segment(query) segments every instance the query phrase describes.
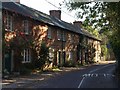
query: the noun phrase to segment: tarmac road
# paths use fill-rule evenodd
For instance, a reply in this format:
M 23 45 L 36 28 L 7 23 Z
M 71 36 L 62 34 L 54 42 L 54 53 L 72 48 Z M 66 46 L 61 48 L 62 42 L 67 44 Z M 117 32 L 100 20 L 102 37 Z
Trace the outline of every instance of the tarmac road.
M 44 79 L 44 78 L 40 76 L 34 77 L 33 76 L 29 78 L 20 78 L 24 80 L 18 80 L 14 83 L 8 84 L 9 85 L 4 85 L 3 88 L 34 88 L 36 90 L 40 88 L 118 88 L 118 82 L 117 78 L 113 75 L 113 72 L 115 68 L 115 63 L 105 63 L 103 64 L 99 64 L 86 67 L 82 67 L 76 70 L 75 70 L 68 72 L 56 75 L 51 77 L 47 79 Z M 52 73 L 42 73 L 44 74 L 40 74 L 44 76 L 45 75 L 52 75 Z
M 63 75 L 52 78 L 49 79 L 41 83 L 39 83 L 39 82 L 34 85 L 29 87 L 30 88 L 118 88 L 118 82 L 116 78 L 113 74 L 113 70 L 115 69 L 115 64 L 106 64 L 102 65 L 96 65 L 86 68 L 82 70 L 74 71 L 64 74 Z

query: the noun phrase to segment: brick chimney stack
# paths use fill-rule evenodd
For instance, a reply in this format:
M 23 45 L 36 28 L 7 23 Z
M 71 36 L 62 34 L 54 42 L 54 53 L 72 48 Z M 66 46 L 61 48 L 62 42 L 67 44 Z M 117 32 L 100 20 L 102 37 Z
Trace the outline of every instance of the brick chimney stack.
M 59 19 L 61 19 L 61 10 L 50 10 L 49 12 L 51 16 L 53 16 Z
M 1 2 L 13 2 L 20 3 L 20 0 L 1 0 Z
M 10 0 L 10 1 L 18 3 L 20 3 L 20 0 Z
M 15 0 L 16 3 L 20 3 L 20 0 Z
M 78 27 L 81 28 L 82 28 L 82 22 L 80 21 L 74 21 L 73 24 Z

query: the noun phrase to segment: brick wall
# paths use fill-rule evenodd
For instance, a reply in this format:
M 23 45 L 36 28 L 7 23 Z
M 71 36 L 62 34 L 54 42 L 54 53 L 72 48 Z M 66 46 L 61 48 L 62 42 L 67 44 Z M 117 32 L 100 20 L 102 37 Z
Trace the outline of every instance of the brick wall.
M 38 21 L 36 21 L 30 18 L 22 16 L 22 15 L 16 13 L 12 13 L 5 10 L 3 12 L 3 19 L 4 23 L 3 23 L 5 28 L 7 28 L 6 25 L 6 12 L 11 15 L 12 15 L 13 19 L 13 31 L 11 32 L 23 32 L 24 34 L 23 29 L 23 20 L 28 20 L 29 24 L 29 33 L 27 36 L 25 33 L 25 38 L 29 39 L 30 38 L 34 37 L 35 38 L 35 42 L 40 43 L 42 41 L 46 43 L 46 45 L 50 47 L 51 50 L 52 48 L 54 55 L 53 64 L 56 65 L 63 65 L 63 63 L 65 63 L 66 60 L 70 60 L 66 57 L 69 57 L 70 54 L 69 53 L 71 50 L 73 53 L 73 61 L 76 61 L 77 57 L 76 52 L 77 52 L 76 47 L 77 49 L 77 45 L 79 41 L 79 37 L 78 35 L 71 32 L 65 30 L 65 35 L 66 41 L 60 40 L 57 39 L 57 31 L 59 30 L 61 33 L 62 36 L 62 33 L 64 29 L 63 29 L 56 27 L 51 26 L 40 22 Z M 18 60 L 19 58 L 20 53 L 17 52 L 20 50 L 13 51 L 15 52 L 14 55 L 13 62 L 15 70 L 19 69 L 19 68 L 22 63 L 21 64 L 21 60 Z M 50 40 L 47 36 L 47 32 L 50 27 L 51 29 L 51 36 L 52 36 Z M 64 51 L 66 55 L 65 56 L 65 60 L 63 61 L 63 53 Z M 71 37 L 73 40 L 71 43 L 69 35 L 74 35 Z M 6 33 L 12 33 L 9 31 L 5 30 Z M 15 43 L 23 43 L 18 41 L 18 42 Z M 39 50 L 39 46 L 38 44 L 38 48 Z
M 35 39 L 34 42 L 37 43 L 38 43 L 37 47 L 38 51 L 40 46 L 41 41 L 45 42 L 48 47 L 50 48 L 50 52 L 51 52 L 53 57 L 55 58 L 51 59 L 53 63 L 53 65 L 62 65 L 67 61 L 71 60 L 75 62 L 77 61 L 77 46 L 79 43 L 79 38 L 80 36 L 78 34 L 65 30 L 61 28 L 57 27 L 53 26 L 55 27 L 46 24 L 39 21 L 34 20 L 28 17 L 26 17 L 16 13 L 12 13 L 7 11 L 11 16 L 12 14 L 13 20 L 13 30 L 12 32 L 8 31 L 5 31 L 5 35 L 7 33 L 13 33 L 17 31 L 25 33 L 23 31 L 23 20 L 28 20 L 29 24 L 29 34 L 25 35 L 25 39 L 26 37 L 29 41 L 30 38 L 34 38 Z M 22 64 L 20 60 L 19 59 L 19 55 L 22 54 L 18 52 L 19 50 L 19 49 L 14 51 L 14 56 L 13 61 L 14 67 L 15 69 L 19 69 L 20 65 Z M 65 41 L 62 40 L 62 37 L 59 41 L 57 35 L 57 34 L 58 29 L 62 36 L 63 30 L 65 33 Z M 6 10 L 3 10 L 3 24 L 6 30 Z M 49 38 L 47 37 L 48 31 L 50 28 L 51 30 L 51 38 Z M 92 41 L 88 44 L 91 44 L 92 46 L 93 41 L 91 40 Z M 17 43 L 16 41 L 16 44 L 21 43 L 23 43 L 18 41 Z M 32 57 L 33 61 L 35 57 Z M 84 49 L 83 52 L 85 52 Z M 71 54 L 72 52 L 72 56 Z M 70 58 L 71 57 L 73 58 Z

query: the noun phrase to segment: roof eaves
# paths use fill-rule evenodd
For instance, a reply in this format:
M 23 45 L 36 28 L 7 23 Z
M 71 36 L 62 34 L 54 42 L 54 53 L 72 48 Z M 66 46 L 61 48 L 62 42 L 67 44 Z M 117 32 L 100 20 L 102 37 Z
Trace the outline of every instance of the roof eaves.
M 59 27 L 79 34 L 82 34 L 88 37 L 98 40 L 99 39 L 97 39 L 92 35 L 89 33 L 82 30 L 80 30 L 82 29 L 75 26 L 74 25 L 67 22 L 61 20 L 52 16 L 48 15 L 44 13 L 29 7 L 22 4 L 20 4 L 13 2 L 9 2 L 8 4 L 7 2 L 7 6 L 4 2 L 3 4 L 3 8 L 13 12 L 16 12 L 23 15 L 34 19 L 48 24 L 50 25 Z

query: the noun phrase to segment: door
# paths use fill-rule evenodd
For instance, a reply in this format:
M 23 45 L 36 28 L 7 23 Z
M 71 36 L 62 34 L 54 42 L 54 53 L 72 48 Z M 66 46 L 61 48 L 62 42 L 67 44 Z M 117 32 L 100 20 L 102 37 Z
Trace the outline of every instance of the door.
M 12 49 L 11 51 L 6 52 L 5 55 L 5 70 L 6 68 L 8 72 L 11 72 L 13 69 L 13 57 L 14 53 Z
M 61 63 L 61 52 L 59 50 L 57 53 L 57 65 L 60 65 Z
M 11 58 L 10 51 L 9 51 L 5 53 L 5 68 L 9 73 L 11 70 Z
M 65 64 L 65 62 L 66 54 L 64 50 L 63 55 L 63 64 Z

